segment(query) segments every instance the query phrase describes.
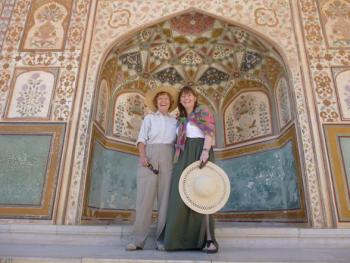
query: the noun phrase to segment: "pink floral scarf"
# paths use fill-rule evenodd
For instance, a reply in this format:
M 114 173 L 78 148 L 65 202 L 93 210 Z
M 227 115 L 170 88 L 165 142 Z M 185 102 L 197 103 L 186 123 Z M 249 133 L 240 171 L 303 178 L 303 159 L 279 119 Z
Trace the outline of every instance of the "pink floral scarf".
M 186 126 L 188 122 L 190 122 L 197 126 L 205 135 L 209 135 L 214 136 L 215 128 L 215 121 L 214 117 L 208 108 L 204 105 L 200 105 L 187 117 L 179 117 L 177 123 L 178 129 L 178 133 L 177 140 L 175 146 L 175 151 L 174 162 L 177 162 L 180 152 L 184 150 L 186 139 Z

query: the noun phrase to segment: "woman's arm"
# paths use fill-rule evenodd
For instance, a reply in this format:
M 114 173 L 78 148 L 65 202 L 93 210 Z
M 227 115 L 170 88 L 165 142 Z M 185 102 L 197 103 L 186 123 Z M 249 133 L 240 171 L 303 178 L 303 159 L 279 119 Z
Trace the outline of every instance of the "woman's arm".
M 149 138 L 150 122 L 149 115 L 146 115 L 142 123 L 137 141 L 136 142 L 137 147 L 139 152 L 139 163 L 144 166 L 146 166 L 148 165 L 148 161 L 146 153 L 146 144 Z
M 202 151 L 200 158 L 200 162 L 201 161 L 205 163 L 208 160 L 209 156 L 209 152 L 212 146 L 213 137 L 211 135 L 207 134 L 208 135 L 205 135 L 204 143 Z
M 146 154 L 146 145 L 144 143 L 140 142 L 139 142 L 137 146 L 140 154 L 139 159 L 140 164 L 144 166 L 147 166 L 148 164 L 148 160 Z

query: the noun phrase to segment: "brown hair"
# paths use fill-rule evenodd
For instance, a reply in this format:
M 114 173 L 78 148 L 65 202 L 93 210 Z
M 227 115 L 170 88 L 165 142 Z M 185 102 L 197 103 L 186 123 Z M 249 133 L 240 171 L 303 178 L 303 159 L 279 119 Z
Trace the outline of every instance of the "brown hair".
M 187 94 L 190 93 L 196 97 L 197 99 L 195 102 L 193 110 L 198 106 L 198 101 L 198 97 L 195 91 L 192 87 L 188 86 L 184 86 L 180 91 L 178 95 L 178 106 L 177 104 L 179 111 L 179 117 L 187 117 L 187 113 L 186 110 L 182 104 L 181 105 L 180 99 L 183 94 Z
M 158 97 L 162 95 L 167 95 L 170 101 L 170 104 L 169 109 L 171 109 L 173 104 L 174 104 L 174 101 L 172 97 L 168 92 L 164 91 L 161 91 L 157 93 L 154 97 L 152 101 L 152 102 L 156 109 L 158 109 L 157 102 Z

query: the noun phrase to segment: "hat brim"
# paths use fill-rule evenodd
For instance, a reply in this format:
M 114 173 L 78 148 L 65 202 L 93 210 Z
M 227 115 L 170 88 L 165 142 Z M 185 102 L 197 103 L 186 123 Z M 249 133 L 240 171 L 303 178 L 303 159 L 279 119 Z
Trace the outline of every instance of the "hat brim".
M 179 182 L 179 192 L 182 199 L 185 204 L 191 209 L 199 213 L 204 214 L 212 214 L 220 210 L 224 206 L 228 199 L 230 194 L 230 182 L 228 177 L 224 170 L 218 166 L 211 162 L 207 162 L 207 163 L 201 170 L 199 167 L 201 161 L 196 161 L 187 167 L 182 173 Z M 216 184 L 214 193 L 208 197 L 204 197 L 198 194 L 194 190 L 194 181 L 197 177 L 202 175 L 209 176 L 213 177 L 213 181 Z
M 172 100 L 173 100 L 173 104 L 171 106 L 168 111 L 171 112 L 177 107 L 178 91 L 178 90 L 172 87 L 166 86 L 161 86 L 154 89 L 148 91 L 146 94 L 144 103 L 151 111 L 155 112 L 158 110 L 156 106 L 154 105 L 153 101 L 154 99 L 157 94 L 162 92 L 166 92 L 170 95 Z

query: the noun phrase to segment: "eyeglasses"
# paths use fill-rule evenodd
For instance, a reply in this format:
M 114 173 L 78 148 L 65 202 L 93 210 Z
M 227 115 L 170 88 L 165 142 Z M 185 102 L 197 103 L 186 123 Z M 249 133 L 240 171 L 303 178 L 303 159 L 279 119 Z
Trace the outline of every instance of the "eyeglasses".
M 155 169 L 154 168 L 151 163 L 148 163 L 147 167 L 155 174 L 158 175 L 159 174 L 159 170 Z

